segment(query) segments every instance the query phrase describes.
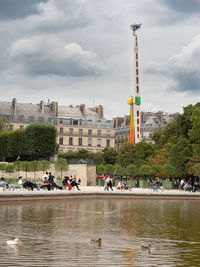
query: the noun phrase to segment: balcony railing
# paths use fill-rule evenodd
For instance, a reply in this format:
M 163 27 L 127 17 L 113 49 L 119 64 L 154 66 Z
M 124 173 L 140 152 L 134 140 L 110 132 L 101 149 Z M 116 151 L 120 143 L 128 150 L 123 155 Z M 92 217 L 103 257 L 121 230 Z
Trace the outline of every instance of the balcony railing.
M 73 132 L 65 131 L 61 133 L 59 133 L 59 135 L 64 136 L 70 136 L 85 137 L 89 137 L 104 138 L 115 138 L 115 134 L 109 134 L 111 135 L 103 134 L 99 135 L 96 133 L 89 134 L 87 133 L 83 133 L 81 134 L 77 132 Z

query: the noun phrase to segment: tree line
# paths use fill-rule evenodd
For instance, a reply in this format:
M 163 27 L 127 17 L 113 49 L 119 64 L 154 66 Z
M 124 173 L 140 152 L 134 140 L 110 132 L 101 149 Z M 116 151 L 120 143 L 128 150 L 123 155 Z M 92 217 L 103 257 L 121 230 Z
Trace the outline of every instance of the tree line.
M 19 157 L 22 161 L 28 160 L 49 159 L 49 157 L 55 155 L 58 149 L 58 146 L 56 142 L 56 138 L 57 132 L 55 126 L 42 124 L 31 124 L 24 129 L 14 130 L 16 131 L 10 130 L 5 130 L 0 132 L 0 156 L 4 157 L 8 161 L 15 161 Z
M 189 105 L 183 109 L 183 114 L 179 115 L 176 121 L 169 124 L 153 134 L 153 139 L 156 144 L 150 144 L 143 141 L 134 145 L 132 144 L 126 144 L 117 151 L 112 148 L 106 148 L 101 152 L 94 153 L 83 150 L 73 152 L 59 153 L 59 157 L 67 159 L 75 158 L 73 159 L 91 159 L 97 166 L 97 174 L 109 174 L 128 175 L 133 177 L 138 176 L 146 177 L 157 176 L 165 178 L 179 178 L 200 177 L 200 102 L 195 105 Z
M 2 178 L 3 176 L 4 171 L 6 173 L 11 174 L 15 172 L 17 173 L 16 176 L 19 177 L 19 172 L 22 171 L 26 173 L 26 177 L 27 177 L 29 172 L 33 172 L 34 174 L 34 179 L 36 179 L 37 173 L 38 171 L 42 171 L 43 173 L 48 170 L 50 169 L 51 165 L 50 161 L 46 160 L 42 160 L 38 161 L 34 160 L 35 161 L 16 161 L 12 163 L 6 164 L 8 163 L 0 163 L 0 169 Z M 68 169 L 68 164 L 66 160 L 62 158 L 58 159 L 54 162 L 54 168 L 56 171 L 61 173 L 61 179 L 63 171 L 67 171 Z

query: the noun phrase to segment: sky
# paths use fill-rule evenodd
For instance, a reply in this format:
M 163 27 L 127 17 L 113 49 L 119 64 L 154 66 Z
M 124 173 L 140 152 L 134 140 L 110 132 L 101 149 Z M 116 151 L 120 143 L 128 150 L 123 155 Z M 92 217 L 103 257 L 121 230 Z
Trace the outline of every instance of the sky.
M 182 112 L 182 107 L 197 103 L 200 97 L 200 5 L 200 0 L 72 0 L 0 0 L 0 101 L 10 101 L 16 96 L 18 103 L 38 103 L 42 100 L 58 101 L 59 105 L 66 106 L 84 104 L 88 107 L 103 105 L 105 117 L 109 119 L 129 114 L 128 98 L 133 95 L 133 46 L 134 42 L 130 24 L 137 23 L 143 23 L 138 33 L 140 89 L 142 102 L 141 109 L 144 111 Z

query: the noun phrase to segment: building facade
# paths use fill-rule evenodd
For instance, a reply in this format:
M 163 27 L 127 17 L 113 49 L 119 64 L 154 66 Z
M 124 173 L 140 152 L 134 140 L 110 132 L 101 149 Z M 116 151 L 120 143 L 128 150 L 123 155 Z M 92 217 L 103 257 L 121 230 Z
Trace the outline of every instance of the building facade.
M 38 104 L 17 103 L 17 99 L 13 98 L 12 102 L 0 102 L 0 117 L 7 117 L 10 121 L 10 129 L 16 130 L 17 129 L 22 129 L 33 123 L 42 123 L 55 125 L 57 129 L 57 141 L 59 145 L 59 151 L 62 152 L 73 151 L 83 149 L 93 152 L 98 152 L 107 147 L 115 147 L 115 130 L 113 127 L 113 122 L 105 119 L 103 112 L 103 107 L 100 105 L 96 107 L 87 109 L 84 104 L 78 105 L 74 107 L 72 105 L 68 106 L 59 106 L 56 101 L 46 103 L 42 101 Z
M 168 123 L 175 121 L 179 114 L 179 113 L 170 114 L 159 111 L 155 113 L 151 112 L 141 112 L 141 140 L 143 140 L 146 142 L 151 143 L 155 143 L 152 139 L 153 135 L 154 132 L 158 131 L 161 127 L 165 127 Z M 115 129 L 115 146 L 116 150 L 118 150 L 128 141 L 130 129 L 130 116 L 125 115 L 127 116 L 122 117 L 118 117 L 113 119 L 113 125 Z

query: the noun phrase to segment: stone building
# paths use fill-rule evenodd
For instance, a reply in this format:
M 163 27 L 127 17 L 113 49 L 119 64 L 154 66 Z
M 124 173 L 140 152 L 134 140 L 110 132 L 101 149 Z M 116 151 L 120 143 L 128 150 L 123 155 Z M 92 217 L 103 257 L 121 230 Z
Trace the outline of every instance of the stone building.
M 72 105 L 68 106 L 59 106 L 56 101 L 46 103 L 41 100 L 39 104 L 25 103 L 18 103 L 16 98 L 13 98 L 12 102 L 6 102 L 0 101 L 0 116 L 6 116 L 10 121 L 10 129 L 20 129 L 24 128 L 31 123 L 42 123 L 55 125 L 58 133 L 57 137 L 57 141 L 59 145 L 59 151 L 62 152 L 84 149 L 94 152 L 102 151 L 105 147 L 115 147 L 115 130 L 113 127 L 113 122 L 105 119 L 103 112 L 103 107 L 100 105 L 96 107 L 87 109 L 84 104 L 78 105 L 74 107 Z
M 179 114 L 179 113 L 170 114 L 160 111 L 155 113 L 151 112 L 141 112 L 141 134 L 142 140 L 149 143 L 153 143 L 152 137 L 154 132 L 158 131 L 160 128 L 165 126 L 169 123 L 175 121 Z M 130 129 L 129 124 L 130 126 L 130 116 L 125 115 L 127 116 L 122 117 L 118 117 L 113 119 L 113 123 L 115 130 L 116 137 L 115 138 L 115 147 L 117 150 L 124 145 L 124 143 L 128 142 L 129 135 Z

